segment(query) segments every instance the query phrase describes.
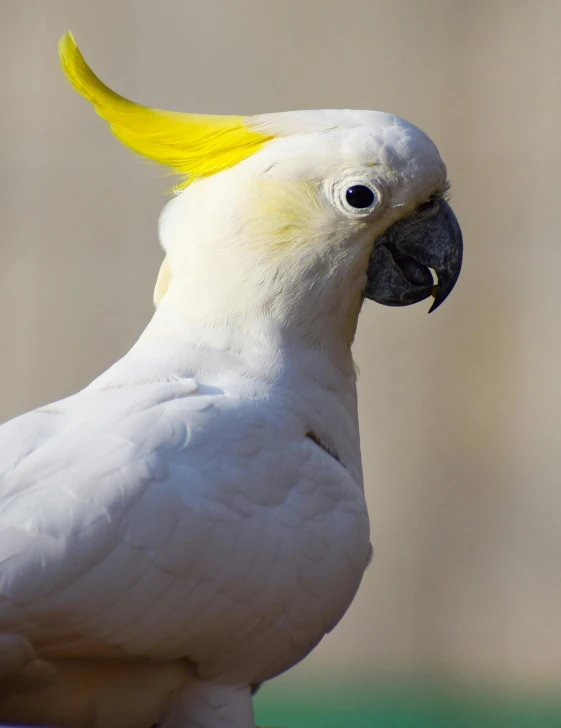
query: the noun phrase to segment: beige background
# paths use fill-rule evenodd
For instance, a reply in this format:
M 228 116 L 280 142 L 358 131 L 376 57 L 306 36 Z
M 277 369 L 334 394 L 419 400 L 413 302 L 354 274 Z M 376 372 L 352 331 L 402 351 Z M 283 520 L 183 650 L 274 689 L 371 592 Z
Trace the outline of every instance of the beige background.
M 343 623 L 295 675 L 326 669 L 348 674 L 358 667 L 530 687 L 555 687 L 561 683 L 561 343 L 559 294 L 561 271 L 561 2 L 434 0 L 283 0 L 0 0 L 1 110 L 0 119 L 0 417 L 6 418 L 79 389 L 128 349 L 151 315 L 151 293 L 160 259 L 155 227 L 169 181 L 119 145 L 85 102 L 71 91 L 58 68 L 56 41 L 70 27 L 95 70 L 121 93 L 152 106 L 202 112 L 247 113 L 296 108 L 357 107 L 396 112 L 422 127 L 438 144 L 453 180 L 453 204 L 464 229 L 466 248 L 465 268 L 458 287 L 444 307 L 428 318 L 425 305 L 399 310 L 366 305 L 355 350 L 359 366 L 363 445 L 376 555 L 361 592 Z

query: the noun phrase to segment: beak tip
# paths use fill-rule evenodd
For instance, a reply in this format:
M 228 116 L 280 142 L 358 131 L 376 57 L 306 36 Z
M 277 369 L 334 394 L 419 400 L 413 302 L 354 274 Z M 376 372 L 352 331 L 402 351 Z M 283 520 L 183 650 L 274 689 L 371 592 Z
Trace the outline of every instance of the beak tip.
M 432 295 L 434 299 L 428 313 L 434 312 L 449 296 L 455 286 L 459 276 L 459 266 L 456 271 L 449 271 L 447 276 L 445 278 L 442 271 L 440 274 L 440 280 L 437 286 L 434 287 Z

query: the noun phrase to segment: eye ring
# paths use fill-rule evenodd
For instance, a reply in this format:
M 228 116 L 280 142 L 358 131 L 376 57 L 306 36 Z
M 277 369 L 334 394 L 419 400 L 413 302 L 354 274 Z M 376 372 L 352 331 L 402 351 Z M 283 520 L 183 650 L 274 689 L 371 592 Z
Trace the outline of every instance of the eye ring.
M 346 217 L 351 219 L 368 218 L 384 205 L 384 187 L 378 184 L 378 180 L 371 179 L 365 175 L 363 169 L 354 173 L 350 172 L 346 175 L 332 179 L 326 183 L 326 196 L 333 207 Z
M 360 176 L 355 177 L 350 175 L 345 179 L 341 179 L 332 187 L 333 195 L 332 199 L 337 207 L 348 216 L 357 217 L 367 217 L 371 215 L 373 211 L 380 207 L 382 200 L 382 193 L 378 186 Z

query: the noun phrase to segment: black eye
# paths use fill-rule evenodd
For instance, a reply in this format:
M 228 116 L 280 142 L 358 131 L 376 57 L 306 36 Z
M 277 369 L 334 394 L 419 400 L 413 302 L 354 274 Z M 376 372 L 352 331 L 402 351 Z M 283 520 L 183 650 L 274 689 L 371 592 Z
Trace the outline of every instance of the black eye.
M 363 209 L 371 206 L 375 199 L 375 193 L 368 187 L 361 185 L 356 185 L 347 189 L 346 194 L 346 199 L 349 205 L 355 208 Z

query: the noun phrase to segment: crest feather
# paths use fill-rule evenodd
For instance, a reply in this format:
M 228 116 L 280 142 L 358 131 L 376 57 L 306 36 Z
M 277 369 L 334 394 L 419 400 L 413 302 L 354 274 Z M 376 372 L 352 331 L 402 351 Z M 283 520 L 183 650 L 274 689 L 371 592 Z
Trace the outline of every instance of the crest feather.
M 133 102 L 111 90 L 94 73 L 87 64 L 77 46 L 71 32 L 67 32 L 59 42 L 59 54 L 64 71 L 72 86 L 83 96 L 93 104 L 98 114 L 108 122 L 113 133 L 121 142 L 142 156 L 169 167 L 185 179 L 177 186 L 182 189 L 199 177 L 206 177 L 233 166 L 257 151 L 268 141 L 273 138 L 273 134 L 254 131 L 245 126 L 247 117 L 236 116 L 203 115 L 172 112 L 150 108 Z

